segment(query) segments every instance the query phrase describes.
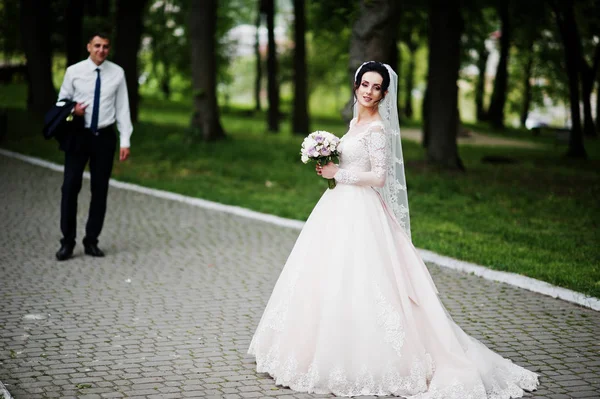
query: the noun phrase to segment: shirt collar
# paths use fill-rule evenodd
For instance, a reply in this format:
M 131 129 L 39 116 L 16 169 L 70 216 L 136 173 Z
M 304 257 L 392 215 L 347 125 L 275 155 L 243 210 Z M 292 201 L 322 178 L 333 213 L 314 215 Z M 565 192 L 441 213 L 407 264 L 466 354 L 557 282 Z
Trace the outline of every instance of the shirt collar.
M 98 67 L 102 72 L 105 67 L 106 61 L 99 65 L 96 65 L 91 59 L 91 57 L 89 57 L 88 56 L 87 61 L 91 69 L 94 71 L 95 71 Z

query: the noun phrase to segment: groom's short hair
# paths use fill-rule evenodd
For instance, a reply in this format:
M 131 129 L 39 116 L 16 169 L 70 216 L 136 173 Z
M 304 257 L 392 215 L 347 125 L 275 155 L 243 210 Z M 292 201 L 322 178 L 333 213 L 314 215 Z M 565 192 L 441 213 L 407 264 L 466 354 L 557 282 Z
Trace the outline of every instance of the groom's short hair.
M 110 44 L 111 40 L 110 36 L 107 32 L 103 31 L 94 31 L 89 35 L 89 39 L 88 42 L 90 42 L 96 37 L 100 37 L 100 38 L 108 40 Z

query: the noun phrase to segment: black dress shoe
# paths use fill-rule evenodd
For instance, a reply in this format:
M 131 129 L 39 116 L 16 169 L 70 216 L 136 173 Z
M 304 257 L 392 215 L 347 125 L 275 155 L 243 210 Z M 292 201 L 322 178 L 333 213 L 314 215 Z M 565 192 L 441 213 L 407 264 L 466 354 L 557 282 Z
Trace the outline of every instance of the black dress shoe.
M 68 245 L 62 244 L 56 255 L 57 260 L 62 261 L 69 259 L 72 256 L 74 247 L 73 245 Z
M 89 244 L 84 246 L 84 250 L 85 254 L 95 257 L 104 257 L 105 255 L 103 251 L 95 244 Z

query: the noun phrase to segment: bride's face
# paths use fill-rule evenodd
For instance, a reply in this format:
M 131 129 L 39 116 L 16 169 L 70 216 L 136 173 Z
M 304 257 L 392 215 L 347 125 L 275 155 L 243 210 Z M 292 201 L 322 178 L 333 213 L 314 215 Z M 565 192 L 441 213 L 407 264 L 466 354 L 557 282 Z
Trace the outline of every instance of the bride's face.
M 382 76 L 376 72 L 369 71 L 363 74 L 361 82 L 355 93 L 359 104 L 367 108 L 372 108 L 377 106 L 384 95 L 381 87 L 383 80 Z

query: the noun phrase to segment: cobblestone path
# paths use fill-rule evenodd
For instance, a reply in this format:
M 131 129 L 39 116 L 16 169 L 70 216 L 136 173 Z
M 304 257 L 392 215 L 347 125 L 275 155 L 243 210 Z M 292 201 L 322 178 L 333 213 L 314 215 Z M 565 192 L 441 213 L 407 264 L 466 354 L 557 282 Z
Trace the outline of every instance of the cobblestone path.
M 111 187 L 109 209 L 100 245 L 108 255 L 100 260 L 84 256 L 79 235 L 74 259 L 58 263 L 54 258 L 60 236 L 58 228 L 61 174 L 0 155 L 0 378 L 14 398 L 242 398 L 302 398 L 329 396 L 301 394 L 276 386 L 266 374 L 256 374 L 254 361 L 245 352 L 276 279 L 299 231 Z M 530 292 L 431 265 L 430 269 L 448 309 L 463 328 L 498 352 L 542 375 L 540 389 L 531 398 L 600 398 L 600 313 Z M 85 181 L 80 197 L 79 232 L 83 232 L 89 201 L 89 181 Z

